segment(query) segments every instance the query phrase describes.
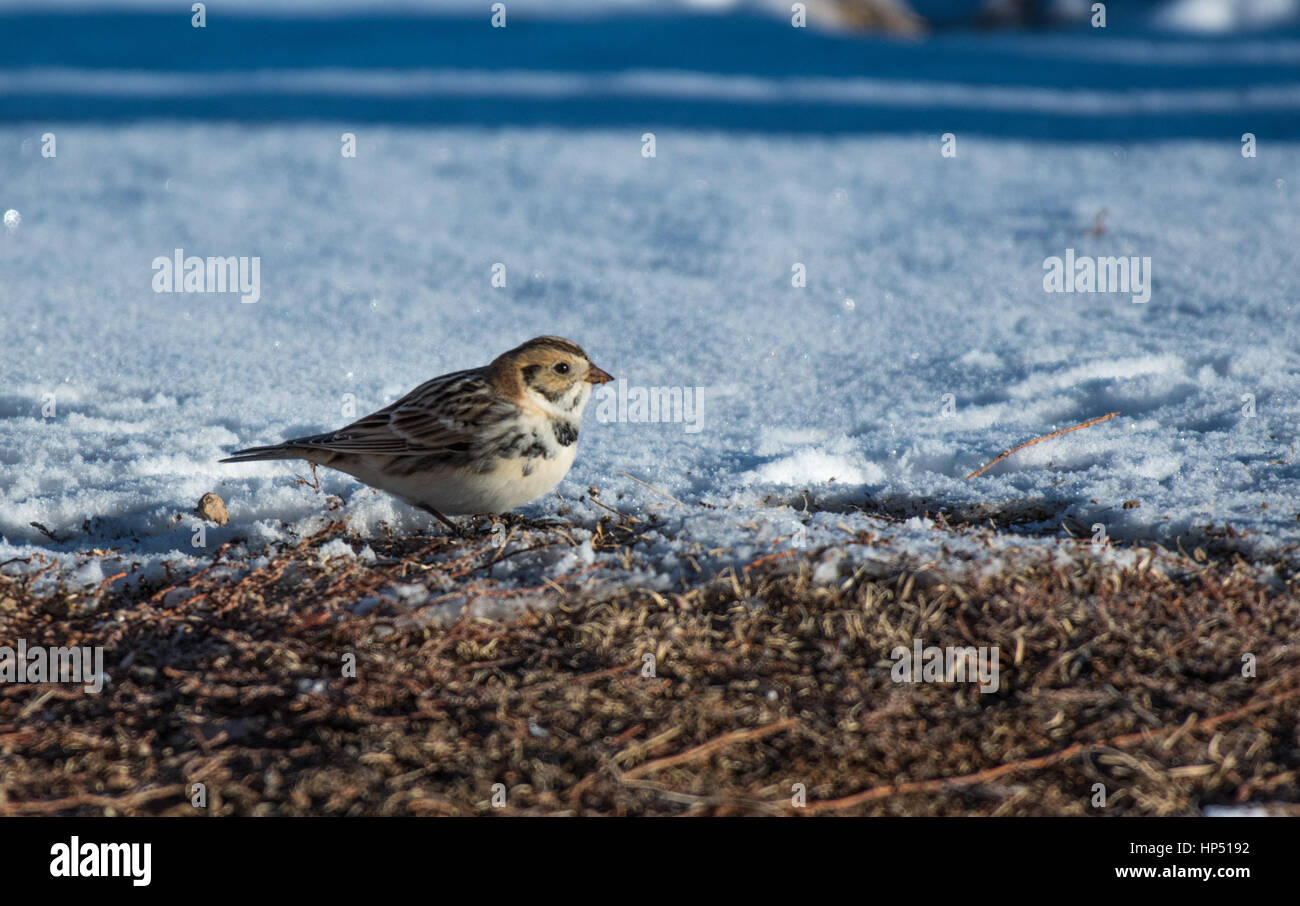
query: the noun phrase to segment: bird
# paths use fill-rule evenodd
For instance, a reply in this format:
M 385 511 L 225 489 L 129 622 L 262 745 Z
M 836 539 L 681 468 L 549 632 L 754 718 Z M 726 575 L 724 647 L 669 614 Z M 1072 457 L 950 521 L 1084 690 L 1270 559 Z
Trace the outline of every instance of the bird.
M 579 345 L 558 336 L 539 336 L 497 356 L 489 365 L 434 377 L 391 404 L 337 430 L 234 451 L 222 464 L 297 458 L 338 470 L 432 515 L 458 535 L 461 529 L 447 517 L 459 515 L 496 515 L 518 508 L 555 488 L 575 461 L 581 416 L 595 386 L 614 380 L 611 375 L 593 364 Z

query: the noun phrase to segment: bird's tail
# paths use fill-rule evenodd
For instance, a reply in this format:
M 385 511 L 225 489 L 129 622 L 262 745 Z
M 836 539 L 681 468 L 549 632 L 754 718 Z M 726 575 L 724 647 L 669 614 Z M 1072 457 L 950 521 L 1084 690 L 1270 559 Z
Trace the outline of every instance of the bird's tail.
M 252 447 L 236 451 L 229 456 L 220 460 L 221 463 L 234 463 L 273 460 L 303 458 L 305 452 L 302 448 L 289 443 L 278 444 Z

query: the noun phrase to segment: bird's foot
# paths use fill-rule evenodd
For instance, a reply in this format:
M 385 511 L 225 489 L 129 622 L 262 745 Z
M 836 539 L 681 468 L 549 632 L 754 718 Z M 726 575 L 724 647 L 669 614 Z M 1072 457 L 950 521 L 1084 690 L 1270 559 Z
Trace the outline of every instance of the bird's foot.
M 462 540 L 470 537 L 469 533 L 432 507 L 424 504 L 419 504 L 418 507 L 422 510 L 430 514 L 448 528 L 453 536 Z

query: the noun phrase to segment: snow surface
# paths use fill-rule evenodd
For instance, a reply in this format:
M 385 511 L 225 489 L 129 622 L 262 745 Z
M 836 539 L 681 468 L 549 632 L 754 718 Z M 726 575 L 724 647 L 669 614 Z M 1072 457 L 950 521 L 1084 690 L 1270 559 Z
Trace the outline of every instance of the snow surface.
M 567 335 L 630 388 L 674 387 L 700 402 L 699 423 L 602 420 L 589 406 L 576 465 L 556 493 L 525 510 L 590 527 L 607 512 L 584 498 L 589 486 L 620 511 L 663 519 L 637 580 L 667 588 L 690 557 L 721 549 L 735 563 L 796 542 L 861 561 L 883 553 L 844 540 L 863 528 L 922 559 L 960 548 L 995 569 L 1003 552 L 1065 538 L 1061 521 L 1119 540 L 1194 541 L 1228 523 L 1257 556 L 1292 555 L 1300 541 L 1298 242 L 1300 238 L 1300 80 L 1294 77 L 1295 36 L 1207 43 L 1132 39 L 1104 47 L 1083 35 L 1052 38 L 1084 76 L 1042 80 L 1038 37 L 998 38 L 1019 53 L 998 84 L 955 72 L 950 83 L 914 76 L 944 50 L 881 44 L 882 52 L 911 54 L 920 69 L 894 77 L 892 99 L 870 85 L 882 72 L 852 72 L 836 87 L 834 129 L 787 128 L 786 118 L 825 90 L 826 72 L 715 72 L 702 42 L 696 71 L 654 66 L 607 83 L 584 72 L 491 69 L 449 76 L 444 66 L 332 74 L 319 90 L 344 102 L 321 117 L 290 67 L 235 67 L 218 90 L 163 66 L 93 68 L 74 58 L 0 70 L 0 209 L 19 211 L 20 223 L 0 233 L 0 563 L 35 553 L 59 558 L 90 586 L 127 567 L 142 575 L 207 563 L 220 543 L 244 537 L 251 552 L 304 535 L 342 514 L 357 533 L 430 531 L 429 518 L 340 474 L 321 471 L 323 492 L 345 498 L 339 512 L 294 479 L 296 463 L 217 464 L 230 449 L 331 428 L 385 404 L 431 375 L 478 365 L 534 334 Z M 235 294 L 155 294 L 152 261 L 179 248 L 198 256 L 260 256 L 261 300 L 243 305 Z M 1128 294 L 1047 294 L 1043 261 L 1070 249 L 1080 256 L 1149 256 L 1154 280 L 1150 302 L 1135 305 Z M 1041 507 L 1043 519 L 995 542 L 956 538 L 925 519 L 885 522 L 874 513 Z M 413 94 L 436 110 L 532 93 L 579 116 L 497 104 L 481 116 L 408 115 Z M 973 481 L 964 476 L 1015 443 L 1116 410 L 1114 420 L 1023 450 Z M 562 575 L 599 561 L 587 544 L 499 568 Z M 293 113 L 229 122 L 212 95 L 290 103 Z M 205 548 L 193 548 L 194 504 L 209 490 L 226 499 L 230 524 L 206 527 Z M 1037 106 L 1072 139 L 1056 140 L 1008 114 Z M 1077 139 L 1119 108 L 1128 138 Z M 1125 53 L 1121 82 L 1097 83 L 1095 59 Z M 957 131 L 957 157 L 939 154 L 949 112 L 975 124 Z M 1242 157 L 1241 133 L 1258 120 L 1258 158 Z M 320 556 L 375 556 L 336 540 Z M 112 570 L 76 553 L 115 548 Z M 341 133 L 357 135 L 356 159 L 340 156 Z M 45 132 L 57 135 L 57 158 L 40 156 Z M 881 105 L 901 108 L 903 119 L 875 121 Z M 655 133 L 656 157 L 642 157 L 643 133 Z M 490 285 L 496 262 L 506 266 L 506 287 Z M 807 286 L 792 286 L 794 266 L 806 269 Z

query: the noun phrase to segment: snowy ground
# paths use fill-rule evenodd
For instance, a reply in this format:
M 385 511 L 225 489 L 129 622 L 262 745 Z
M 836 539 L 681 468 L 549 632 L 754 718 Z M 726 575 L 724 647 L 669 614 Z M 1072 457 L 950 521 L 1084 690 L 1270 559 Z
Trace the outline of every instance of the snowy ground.
M 0 242 L 0 562 L 37 553 L 81 563 L 76 554 L 111 547 L 129 565 L 199 565 L 224 541 L 247 536 L 252 550 L 324 524 L 324 498 L 293 481 L 293 464 L 217 465 L 227 450 L 338 426 L 439 373 L 477 365 L 536 333 L 567 335 L 630 388 L 671 387 L 702 404 L 689 423 L 606 420 L 589 407 L 577 463 L 557 493 L 527 511 L 589 526 L 607 512 L 583 497 L 591 486 L 622 512 L 661 517 L 649 572 L 670 582 L 688 551 L 726 549 L 722 560 L 751 558 L 782 543 L 830 544 L 863 527 L 923 556 L 945 541 L 928 521 L 884 524 L 876 512 L 1040 508 L 1044 516 L 1001 544 L 1040 544 L 1100 524 L 1109 539 L 1193 542 L 1228 523 L 1258 557 L 1291 556 L 1300 542 L 1299 418 L 1300 79 L 1283 77 L 1297 52 L 1294 38 L 1126 46 L 1126 70 L 1148 73 L 1150 85 L 1038 85 L 1026 66 L 1020 85 L 981 85 L 963 95 L 926 80 L 875 91 L 868 72 L 829 107 L 807 99 L 827 86 L 656 69 L 610 95 L 591 96 L 590 78 L 552 84 L 520 73 L 488 76 L 491 113 L 475 124 L 473 80 L 397 74 L 313 120 L 302 98 L 292 117 L 230 124 L 217 107 L 265 90 L 269 106 L 297 96 L 283 75 L 208 92 L 179 73 L 82 70 L 73 65 L 0 69 L 0 206 L 22 217 Z M 260 300 L 244 305 L 235 294 L 155 294 L 153 259 L 185 255 L 260 257 Z M 1044 259 L 1078 255 L 1151 258 L 1151 300 L 1136 305 L 1127 294 L 1045 293 Z M 427 530 L 428 518 L 338 475 L 321 476 L 357 532 Z M 1114 420 L 1023 451 L 971 482 L 963 476 L 1013 444 L 1117 409 Z M 231 520 L 193 548 L 194 502 L 213 489 L 228 502 Z M 833 123 L 823 134 L 778 121 L 804 104 Z M 528 116 L 515 101 L 539 82 L 550 116 Z M 375 122 L 359 105 L 385 91 L 396 122 Z M 902 128 L 847 127 L 885 108 Z M 1258 123 L 1258 158 L 1240 153 L 1252 116 Z M 76 579 L 93 584 L 119 568 L 90 565 Z M 940 134 L 956 129 L 957 157 L 942 157 Z M 356 159 L 340 155 L 341 133 L 357 135 Z M 1190 53 L 1203 78 L 1172 72 Z M 57 135 L 57 158 L 41 157 L 44 133 Z M 1127 141 L 1112 134 L 1146 121 L 1148 130 Z M 139 118 L 165 95 L 167 116 Z M 654 132 L 656 157 L 643 157 L 643 133 Z M 505 265 L 506 287 L 491 286 L 494 264 Z M 935 60 L 923 46 L 910 50 L 921 67 Z M 1069 142 L 1043 136 L 1058 119 Z M 1093 121 L 1106 140 L 1081 141 Z M 1242 47 L 1267 47 L 1258 65 Z

